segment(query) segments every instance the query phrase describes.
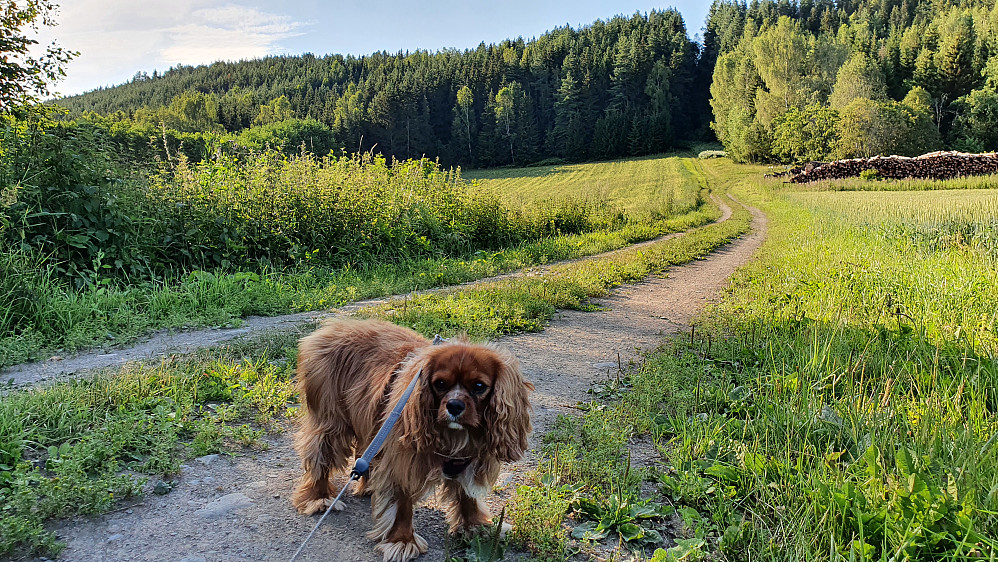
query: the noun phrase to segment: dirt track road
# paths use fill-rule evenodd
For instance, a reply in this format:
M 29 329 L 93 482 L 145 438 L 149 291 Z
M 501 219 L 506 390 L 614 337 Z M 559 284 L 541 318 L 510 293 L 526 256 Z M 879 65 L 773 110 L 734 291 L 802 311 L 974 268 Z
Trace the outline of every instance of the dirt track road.
M 54 530 L 68 546 L 59 559 L 73 561 L 131 561 L 222 562 L 241 560 L 288 560 L 319 518 L 298 515 L 288 500 L 299 471 L 296 457 L 290 445 L 290 433 L 267 437 L 270 448 L 263 452 L 232 457 L 213 455 L 186 462 L 175 489 L 165 496 L 147 495 L 138 502 L 102 516 L 64 521 Z M 600 312 L 560 312 L 542 333 L 516 335 L 499 340 L 519 357 L 524 372 L 538 387 L 532 398 L 535 410 L 533 448 L 559 413 L 578 412 L 571 406 L 584 399 L 591 384 L 617 370 L 618 362 L 640 361 L 640 351 L 656 347 L 664 335 L 686 328 L 697 313 L 727 285 L 730 273 L 749 260 L 765 239 L 766 217 L 752 208 L 752 232 L 712 253 L 708 258 L 671 269 L 666 276 L 618 288 L 610 297 L 599 300 Z M 347 496 L 345 512 L 331 513 L 300 559 L 316 561 L 381 561 L 364 534 L 370 527 L 369 499 Z M 419 560 L 442 561 L 446 546 L 444 517 L 431 501 L 417 509 L 415 523 L 418 532 L 430 542 L 430 552 Z M 219 341 L 201 334 L 196 340 L 166 341 L 165 346 L 116 351 L 114 358 L 94 353 L 89 360 L 93 366 L 112 365 L 171 349 L 183 352 L 185 345 L 209 345 Z M 508 466 L 500 478 L 501 491 L 490 500 L 495 512 L 508 495 L 508 490 L 536 460 L 530 452 L 521 462 Z M 57 377 L 67 363 L 32 371 L 9 370 L 2 378 L 16 377 L 24 385 Z M 266 320 L 267 329 L 286 328 L 317 318 L 320 314 L 310 313 Z M 259 329 L 254 318 L 239 330 L 244 334 Z

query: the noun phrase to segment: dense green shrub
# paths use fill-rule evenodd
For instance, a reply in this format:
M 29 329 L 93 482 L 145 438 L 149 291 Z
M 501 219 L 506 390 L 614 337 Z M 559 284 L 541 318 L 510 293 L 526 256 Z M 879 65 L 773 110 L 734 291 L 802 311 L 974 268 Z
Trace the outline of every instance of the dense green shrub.
M 78 286 L 93 283 L 103 273 L 113 270 L 117 276 L 128 278 L 147 277 L 154 271 L 142 244 L 138 243 L 147 231 L 153 216 L 144 212 L 145 202 L 141 191 L 129 172 L 116 161 L 112 143 L 100 129 L 90 126 L 68 126 L 37 120 L 30 122 L 3 121 L 0 125 L 3 149 L 0 153 L 0 235 L 9 251 L 43 255 L 56 274 L 74 279 Z
M 389 163 L 380 157 L 316 157 L 308 153 L 289 156 L 270 151 L 248 158 L 222 157 L 190 165 L 181 161 L 174 171 L 153 178 L 148 195 L 161 214 L 157 227 L 159 260 L 176 268 L 252 267 L 261 265 L 284 266 L 312 260 L 329 265 L 394 261 L 418 257 L 460 253 L 519 242 L 534 235 L 517 217 L 494 200 L 474 194 L 457 172 L 447 172 L 428 160 Z
M 288 156 L 277 150 L 254 152 L 218 150 L 195 162 L 165 149 L 155 173 L 122 162 L 123 133 L 108 123 L 5 122 L 2 129 L 4 151 L 0 154 L 0 237 L 9 250 L 45 257 L 54 274 L 73 281 L 77 288 L 98 285 L 114 278 L 132 283 L 174 278 L 194 270 L 245 270 L 315 264 L 333 267 L 405 261 L 409 259 L 466 254 L 476 250 L 499 248 L 555 234 L 569 234 L 622 226 L 628 219 L 623 212 L 603 199 L 571 199 L 539 209 L 510 209 L 495 196 L 462 179 L 459 171 L 448 171 L 428 159 L 390 162 L 379 156 L 319 157 L 305 150 Z M 275 134 L 314 132 L 307 121 L 287 120 L 259 127 Z
M 333 132 L 328 126 L 312 118 L 302 119 L 292 118 L 247 129 L 237 136 L 237 140 L 240 144 L 255 150 L 275 149 L 288 154 L 292 154 L 304 150 L 320 156 L 338 148 Z

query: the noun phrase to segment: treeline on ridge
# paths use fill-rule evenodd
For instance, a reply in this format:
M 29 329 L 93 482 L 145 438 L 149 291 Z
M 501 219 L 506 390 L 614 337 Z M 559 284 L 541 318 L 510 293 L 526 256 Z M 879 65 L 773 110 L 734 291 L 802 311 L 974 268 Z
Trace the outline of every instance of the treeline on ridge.
M 529 41 L 517 39 L 460 51 L 281 57 L 194 67 L 183 66 L 150 76 L 139 74 L 127 84 L 59 100 L 73 120 L 96 124 L 132 153 L 182 149 L 194 160 L 217 149 L 219 140 L 232 139 L 249 149 L 276 147 L 292 153 L 303 145 L 314 153 L 375 151 L 394 158 L 439 157 L 444 164 L 471 167 L 529 164 L 551 159 L 578 160 L 613 158 L 659 152 L 693 141 L 719 140 L 735 160 L 796 162 L 887 154 L 914 155 L 946 147 L 972 152 L 998 150 L 998 9 L 993 0 L 714 0 L 699 43 L 690 40 L 681 14 L 671 9 L 600 21 L 580 28 L 561 27 Z
M 140 73 L 127 84 L 59 100 L 74 119 L 93 122 L 113 132 L 117 141 L 141 152 L 153 137 L 181 138 L 189 146 L 210 147 L 204 133 L 237 135 L 236 140 L 252 149 L 273 145 L 295 152 L 302 143 L 317 154 L 339 149 L 347 153 L 374 150 L 394 159 L 440 157 L 444 163 L 468 166 L 520 165 L 552 158 L 572 160 L 601 159 L 660 152 L 671 149 L 677 141 L 702 137 L 707 124 L 705 99 L 695 91 L 706 91 L 710 70 L 699 67 L 699 46 L 689 39 L 683 19 L 674 9 L 614 18 L 577 29 L 561 27 L 529 41 L 515 39 L 462 51 L 378 53 L 367 56 L 285 56 L 193 67 L 181 66 L 151 77 Z

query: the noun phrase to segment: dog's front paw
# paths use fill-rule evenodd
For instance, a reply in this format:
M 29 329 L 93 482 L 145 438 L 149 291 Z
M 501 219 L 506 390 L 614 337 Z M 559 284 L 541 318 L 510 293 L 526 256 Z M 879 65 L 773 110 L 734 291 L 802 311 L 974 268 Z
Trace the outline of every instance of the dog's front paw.
M 310 515 L 321 512 L 325 512 L 333 501 L 335 498 L 318 498 L 320 499 L 308 500 L 297 506 L 299 512 L 305 515 Z M 341 511 L 345 509 L 345 504 L 339 500 L 333 508 L 334 511 Z
M 494 533 L 493 523 L 487 519 L 486 521 L 473 525 L 460 525 L 449 531 L 453 536 L 462 537 L 489 536 Z M 509 523 L 503 522 L 499 531 L 499 537 L 504 540 L 514 527 Z
M 449 534 L 456 536 L 466 536 L 470 537 L 482 534 L 487 534 L 491 532 L 492 520 L 487 513 L 479 511 L 479 512 L 462 517 L 458 521 L 450 523 Z
M 428 551 L 428 542 L 418 534 L 413 533 L 414 542 L 382 542 L 375 547 L 376 551 L 382 553 L 384 562 L 405 562 L 415 559 L 420 555 Z

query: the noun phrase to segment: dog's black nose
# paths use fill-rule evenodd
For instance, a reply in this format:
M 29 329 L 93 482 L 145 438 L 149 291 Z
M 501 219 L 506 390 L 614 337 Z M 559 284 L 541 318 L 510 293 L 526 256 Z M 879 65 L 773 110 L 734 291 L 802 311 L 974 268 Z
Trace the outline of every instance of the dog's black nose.
M 462 401 L 455 399 L 447 401 L 446 408 L 449 414 L 456 417 L 460 415 L 465 409 L 465 405 Z

